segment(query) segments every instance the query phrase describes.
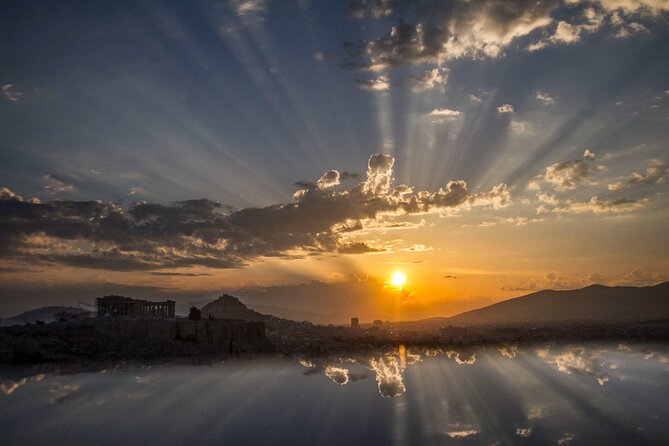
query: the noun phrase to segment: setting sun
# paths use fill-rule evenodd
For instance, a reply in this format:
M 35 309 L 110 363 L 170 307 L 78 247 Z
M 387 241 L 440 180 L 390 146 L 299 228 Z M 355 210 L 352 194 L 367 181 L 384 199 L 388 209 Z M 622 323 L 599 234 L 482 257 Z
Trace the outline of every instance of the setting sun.
M 393 273 L 393 274 L 390 281 L 391 285 L 395 287 L 402 288 L 406 281 L 406 277 L 402 272 L 398 271 L 397 271 Z

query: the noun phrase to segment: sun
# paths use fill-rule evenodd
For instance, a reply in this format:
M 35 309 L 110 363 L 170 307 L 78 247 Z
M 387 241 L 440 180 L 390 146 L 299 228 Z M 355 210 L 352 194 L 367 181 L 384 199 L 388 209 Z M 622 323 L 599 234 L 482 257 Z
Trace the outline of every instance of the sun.
M 406 281 L 406 276 L 400 271 L 395 271 L 392 275 L 390 281 L 391 285 L 398 288 L 402 288 Z

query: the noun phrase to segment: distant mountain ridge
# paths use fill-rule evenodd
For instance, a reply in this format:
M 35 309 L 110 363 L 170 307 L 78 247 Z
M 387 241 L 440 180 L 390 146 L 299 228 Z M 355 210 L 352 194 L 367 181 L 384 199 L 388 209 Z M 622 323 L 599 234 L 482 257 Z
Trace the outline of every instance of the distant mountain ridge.
M 519 323 L 543 323 L 567 321 L 581 321 L 616 322 L 661 319 L 669 319 L 669 281 L 653 286 L 641 287 L 592 285 L 584 288 L 572 290 L 545 290 L 500 302 L 492 305 L 446 318 L 434 318 L 450 325 L 506 324 Z
M 2 326 L 19 325 L 30 323 L 34 323 L 39 320 L 45 322 L 52 322 L 57 314 L 62 313 L 69 313 L 76 314 L 89 312 L 81 308 L 62 306 L 49 306 L 27 311 L 9 318 L 3 319 L 1 324 Z

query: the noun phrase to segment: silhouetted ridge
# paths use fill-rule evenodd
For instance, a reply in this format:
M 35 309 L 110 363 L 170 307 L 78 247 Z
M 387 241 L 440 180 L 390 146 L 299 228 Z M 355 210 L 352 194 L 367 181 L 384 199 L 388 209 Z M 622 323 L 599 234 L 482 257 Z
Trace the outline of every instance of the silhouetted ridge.
M 654 286 L 642 287 L 592 285 L 581 289 L 569 290 L 544 290 L 501 302 L 479 309 L 466 312 L 446 319 L 447 323 L 458 325 L 523 323 L 534 322 L 587 321 L 609 321 L 613 322 L 664 319 L 669 319 L 669 281 Z
M 224 294 L 214 301 L 207 304 L 201 309 L 202 317 L 207 318 L 212 317 L 218 319 L 235 319 L 251 321 L 262 321 L 270 318 L 273 316 L 264 315 L 255 311 L 250 309 L 237 298 L 228 294 Z

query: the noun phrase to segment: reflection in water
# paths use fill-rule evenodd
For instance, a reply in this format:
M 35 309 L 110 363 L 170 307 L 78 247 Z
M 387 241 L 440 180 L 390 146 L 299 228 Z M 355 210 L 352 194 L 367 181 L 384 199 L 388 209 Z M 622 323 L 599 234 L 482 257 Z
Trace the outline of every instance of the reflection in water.
M 524 347 L 507 345 L 482 347 L 416 348 L 411 346 L 360 353 L 287 359 L 275 358 L 238 359 L 206 366 L 169 365 L 143 366 L 124 364 L 80 370 L 57 370 L 46 374 L 44 370 L 0 369 L 0 444 L 41 444 L 46 437 L 53 444 L 243 444 L 521 444 L 662 444 L 669 436 L 669 378 L 667 346 L 637 345 L 591 346 L 587 345 Z
M 344 368 L 337 367 L 331 366 L 327 366 L 324 371 L 325 375 L 329 378 L 334 382 L 340 385 L 346 385 L 349 381 L 349 370 Z
M 376 380 L 378 384 L 378 390 L 383 397 L 389 398 L 398 396 L 404 393 L 406 390 L 402 377 L 401 368 L 396 356 L 394 355 L 385 355 L 378 358 L 371 358 L 369 361 L 370 368 L 376 373 Z
M 610 378 L 606 370 L 607 364 L 604 355 L 605 351 L 599 350 L 587 349 L 583 347 L 573 347 L 563 349 L 559 354 L 551 354 L 548 348 L 538 350 L 537 355 L 547 362 L 555 365 L 559 371 L 568 374 L 574 373 L 583 375 L 596 377 L 597 381 L 600 385 L 604 385 Z M 613 365 L 609 363 L 609 367 Z

